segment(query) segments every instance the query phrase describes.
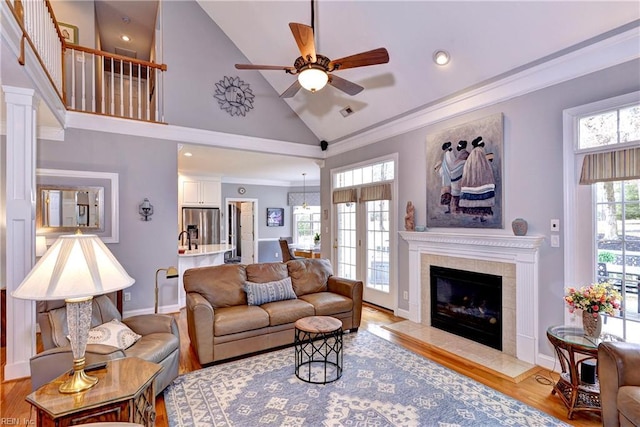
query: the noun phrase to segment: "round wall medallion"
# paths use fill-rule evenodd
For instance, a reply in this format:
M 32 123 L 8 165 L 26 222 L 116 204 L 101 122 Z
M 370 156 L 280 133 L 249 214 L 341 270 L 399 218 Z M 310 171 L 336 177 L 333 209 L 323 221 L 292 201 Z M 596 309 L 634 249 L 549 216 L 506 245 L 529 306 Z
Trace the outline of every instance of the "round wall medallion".
M 216 90 L 214 96 L 217 100 L 221 109 L 226 111 L 231 115 L 245 116 L 248 111 L 253 108 L 254 95 L 248 84 L 236 77 L 230 77 L 226 76 L 215 85 Z
M 238 193 L 242 195 L 246 193 L 246 189 L 243 187 L 239 187 L 237 191 L 238 191 Z

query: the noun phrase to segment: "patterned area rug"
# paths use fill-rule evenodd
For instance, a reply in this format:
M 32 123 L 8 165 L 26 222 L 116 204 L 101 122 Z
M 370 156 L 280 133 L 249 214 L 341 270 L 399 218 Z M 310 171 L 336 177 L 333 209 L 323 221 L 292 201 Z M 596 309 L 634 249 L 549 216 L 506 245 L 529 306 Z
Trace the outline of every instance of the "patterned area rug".
M 442 426 L 567 426 L 557 419 L 365 331 L 344 335 L 344 369 L 342 378 L 326 385 L 309 384 L 298 379 L 294 373 L 294 347 L 202 369 L 180 376 L 165 390 L 164 395 L 170 426 Z

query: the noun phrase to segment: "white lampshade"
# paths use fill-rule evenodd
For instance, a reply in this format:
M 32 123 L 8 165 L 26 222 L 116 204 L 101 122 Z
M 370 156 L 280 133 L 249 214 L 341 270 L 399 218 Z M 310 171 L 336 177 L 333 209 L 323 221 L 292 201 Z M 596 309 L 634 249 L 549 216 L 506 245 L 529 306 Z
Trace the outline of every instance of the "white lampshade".
M 36 242 L 35 253 L 36 257 L 40 257 L 44 255 L 45 254 L 47 250 L 46 241 L 46 237 L 44 236 L 36 236 Z
M 328 74 L 324 70 L 316 68 L 307 68 L 300 72 L 298 76 L 298 80 L 301 86 L 307 90 L 314 92 L 320 90 L 327 84 L 328 80 Z
M 16 290 L 12 294 L 14 298 L 33 300 L 55 300 L 79 298 L 104 294 L 123 289 L 132 285 L 135 281 L 124 269 L 102 241 L 95 235 L 76 234 L 60 236 L 38 262 Z

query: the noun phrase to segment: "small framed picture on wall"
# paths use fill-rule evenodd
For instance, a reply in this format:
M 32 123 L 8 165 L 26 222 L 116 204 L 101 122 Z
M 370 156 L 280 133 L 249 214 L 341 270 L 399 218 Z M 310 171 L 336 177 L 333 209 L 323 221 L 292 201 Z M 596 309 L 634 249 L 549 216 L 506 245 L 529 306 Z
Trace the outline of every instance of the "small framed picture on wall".
M 78 44 L 78 27 L 67 23 L 58 22 L 59 27 L 65 42 L 68 44 Z
M 271 227 L 275 227 L 284 226 L 284 208 L 267 208 L 267 226 Z

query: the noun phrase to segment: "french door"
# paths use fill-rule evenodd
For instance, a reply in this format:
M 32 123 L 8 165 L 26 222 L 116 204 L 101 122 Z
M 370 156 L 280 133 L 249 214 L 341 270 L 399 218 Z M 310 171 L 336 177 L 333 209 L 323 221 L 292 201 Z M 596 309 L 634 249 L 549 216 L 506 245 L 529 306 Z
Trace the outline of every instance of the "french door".
M 335 249 L 335 256 L 338 276 L 356 280 L 362 280 L 364 284 L 364 300 L 371 303 L 393 310 L 396 303 L 396 290 L 392 284 L 390 248 L 391 240 L 391 202 L 387 200 L 377 200 L 360 203 L 339 203 L 335 205 L 336 228 Z

